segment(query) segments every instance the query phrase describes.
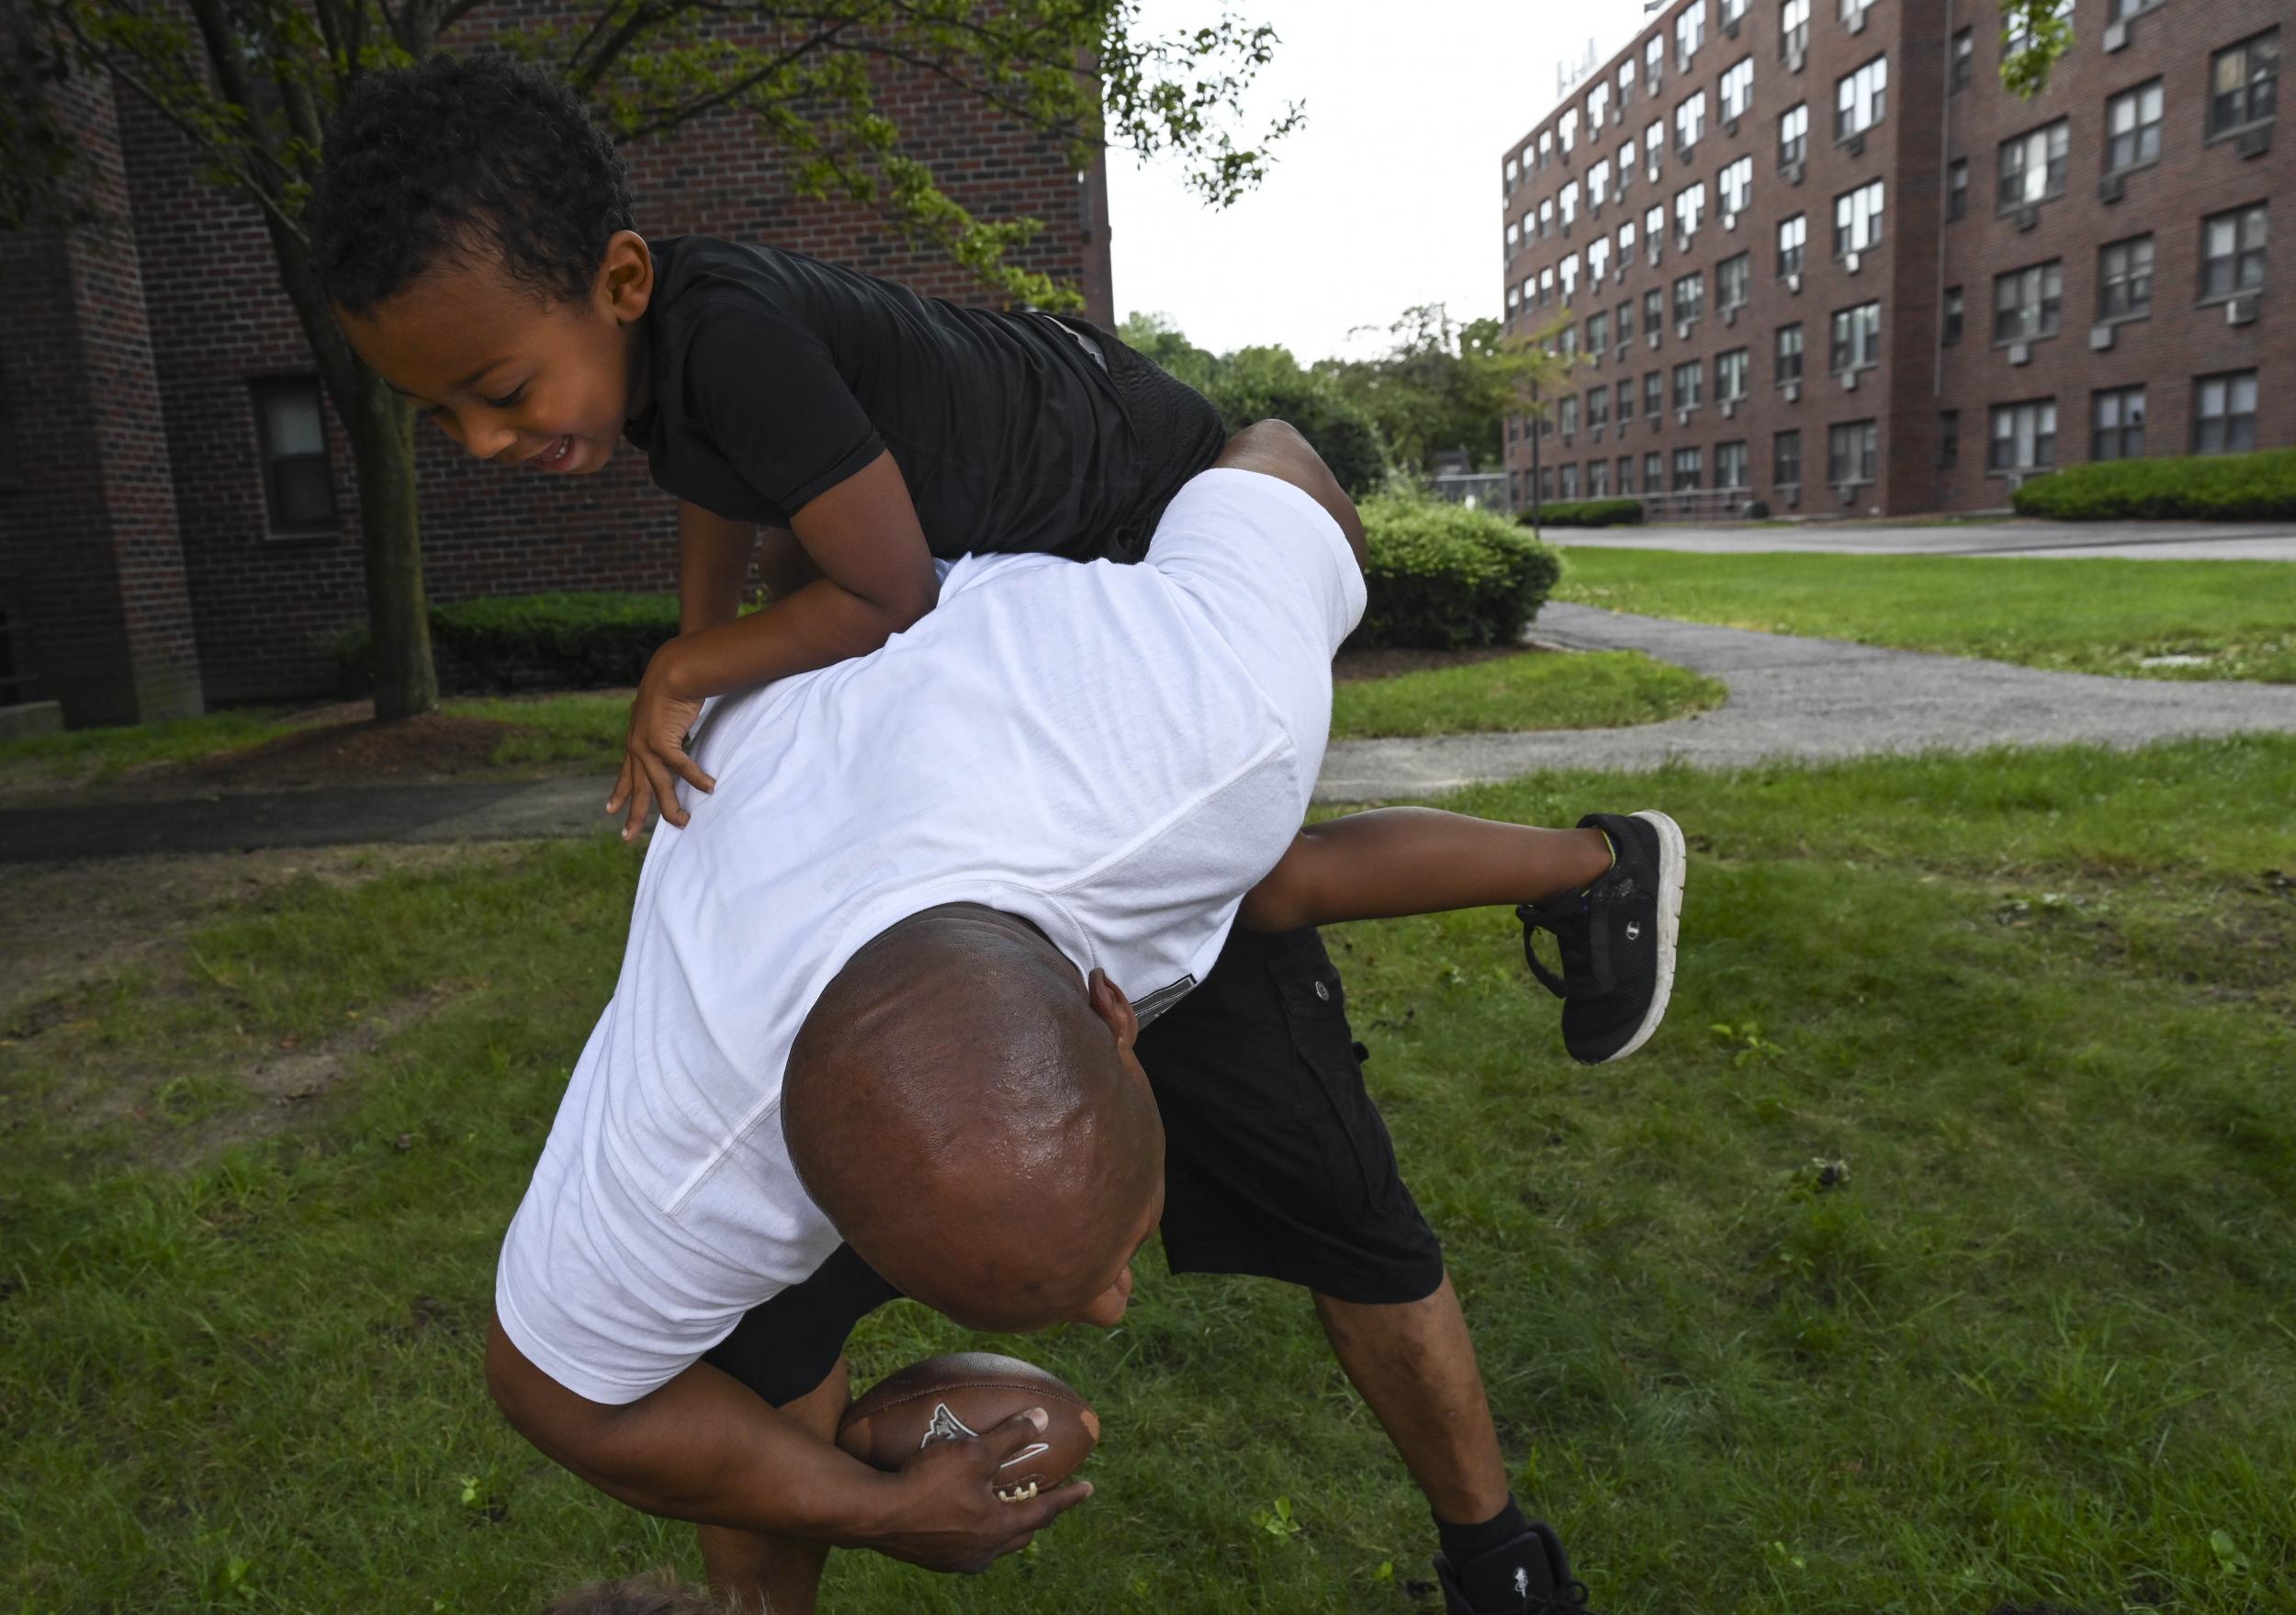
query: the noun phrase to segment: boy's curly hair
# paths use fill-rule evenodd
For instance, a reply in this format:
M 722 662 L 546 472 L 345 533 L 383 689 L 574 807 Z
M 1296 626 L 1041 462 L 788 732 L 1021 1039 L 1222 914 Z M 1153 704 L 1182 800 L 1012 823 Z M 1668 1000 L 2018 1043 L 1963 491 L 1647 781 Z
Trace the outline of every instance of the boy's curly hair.
M 328 130 L 321 172 L 304 213 L 312 265 L 329 299 L 354 313 L 364 313 L 445 262 L 495 259 L 514 282 L 555 302 L 587 298 L 612 233 L 635 227 L 628 179 L 621 153 L 568 86 L 542 68 L 494 53 L 458 58 L 441 53 L 418 67 L 373 73 L 355 85 Z

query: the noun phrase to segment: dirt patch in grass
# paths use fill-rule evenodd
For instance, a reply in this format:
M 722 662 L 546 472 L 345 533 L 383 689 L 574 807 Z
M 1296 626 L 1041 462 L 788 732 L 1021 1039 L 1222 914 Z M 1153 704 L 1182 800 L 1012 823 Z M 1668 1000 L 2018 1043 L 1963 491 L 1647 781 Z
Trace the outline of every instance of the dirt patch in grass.
M 1334 681 L 1346 683 L 1380 679 L 1415 672 L 1470 665 L 1515 656 L 1558 654 L 1517 646 L 1498 646 L 1450 651 L 1395 649 L 1360 650 L 1342 653 L 1333 661 Z
M 360 718 L 323 722 L 248 750 L 186 763 L 138 771 L 130 779 L 136 785 L 171 789 L 269 790 L 349 785 L 427 783 L 484 770 L 507 732 L 503 725 L 488 720 L 433 713 L 386 725 Z

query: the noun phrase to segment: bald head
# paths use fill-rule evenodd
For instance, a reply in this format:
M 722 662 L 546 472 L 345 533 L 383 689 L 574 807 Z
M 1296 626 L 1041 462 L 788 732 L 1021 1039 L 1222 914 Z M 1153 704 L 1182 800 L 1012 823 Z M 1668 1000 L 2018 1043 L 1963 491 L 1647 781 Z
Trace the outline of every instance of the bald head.
M 1153 1095 L 1131 1049 L 1135 1022 L 1125 999 L 1097 972 L 1089 984 L 1041 934 L 1015 917 L 974 906 L 932 909 L 888 929 L 857 953 L 816 1002 L 793 1045 L 783 1086 L 782 1122 L 791 1156 L 807 1189 L 858 1254 L 906 1293 L 977 1328 L 1027 1328 L 1078 1316 L 1114 1282 L 1160 1213 L 1164 1138 Z

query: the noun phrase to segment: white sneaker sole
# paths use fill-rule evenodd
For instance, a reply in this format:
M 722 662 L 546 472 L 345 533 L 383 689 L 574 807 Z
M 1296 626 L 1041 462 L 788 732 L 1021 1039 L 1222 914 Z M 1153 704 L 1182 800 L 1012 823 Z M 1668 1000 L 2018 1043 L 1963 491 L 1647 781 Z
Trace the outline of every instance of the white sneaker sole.
M 1631 1040 L 1600 1063 L 1611 1063 L 1635 1054 L 1649 1039 L 1662 1021 L 1668 1006 L 1676 966 L 1680 917 L 1686 876 L 1687 848 L 1683 833 L 1672 818 L 1659 810 L 1644 810 L 1630 816 L 1649 822 L 1658 832 L 1660 846 L 1658 920 L 1660 928 L 1654 991 L 1649 1009 Z

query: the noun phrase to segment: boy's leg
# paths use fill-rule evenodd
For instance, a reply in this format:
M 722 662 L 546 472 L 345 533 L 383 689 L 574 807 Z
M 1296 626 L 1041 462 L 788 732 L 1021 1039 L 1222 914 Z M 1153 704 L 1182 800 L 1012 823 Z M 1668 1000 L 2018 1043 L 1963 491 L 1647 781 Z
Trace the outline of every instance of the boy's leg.
M 1246 897 L 1238 922 L 1250 931 L 1270 932 L 1362 920 L 1391 918 L 1486 906 L 1548 903 L 1569 892 L 1592 885 L 1613 866 L 1611 844 L 1599 829 L 1550 830 L 1488 820 L 1427 808 L 1396 808 L 1353 814 L 1303 829 L 1273 871 Z
M 710 1587 L 733 1609 L 751 1615 L 814 1615 L 820 1575 L 829 1550 L 826 1543 L 717 1526 L 695 1526 Z M 841 1355 L 828 1376 L 812 1392 L 778 1410 L 824 1440 L 834 1440 L 838 1421 L 850 1401 L 850 1370 Z

